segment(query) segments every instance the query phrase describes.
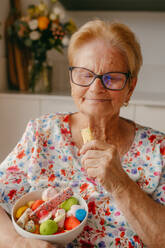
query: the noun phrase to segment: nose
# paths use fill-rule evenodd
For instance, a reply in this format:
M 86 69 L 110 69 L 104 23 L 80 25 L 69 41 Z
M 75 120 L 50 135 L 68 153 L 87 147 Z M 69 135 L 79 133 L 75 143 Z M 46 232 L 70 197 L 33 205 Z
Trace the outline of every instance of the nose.
M 105 90 L 104 85 L 102 83 L 101 78 L 97 77 L 98 78 L 95 78 L 94 82 L 90 85 L 90 89 L 94 91 L 96 91 Z

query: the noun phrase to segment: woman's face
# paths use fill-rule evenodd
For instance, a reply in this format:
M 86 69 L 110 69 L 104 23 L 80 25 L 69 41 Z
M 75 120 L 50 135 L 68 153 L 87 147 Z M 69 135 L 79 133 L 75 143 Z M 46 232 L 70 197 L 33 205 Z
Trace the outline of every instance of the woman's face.
M 99 78 L 96 78 L 94 82 L 88 87 L 84 87 L 76 85 L 71 83 L 72 96 L 80 112 L 88 115 L 101 116 L 99 117 L 108 115 L 109 117 L 114 115 L 119 115 L 120 109 L 124 102 L 127 102 L 132 94 L 134 88 L 136 84 L 136 80 L 134 79 L 130 87 L 128 81 L 124 89 L 120 91 L 114 91 L 105 89 L 101 82 Z M 84 45 L 78 49 L 74 58 L 74 62 L 73 66 L 86 68 L 92 71 L 97 74 L 103 74 L 109 72 L 128 72 L 128 69 L 125 57 L 121 53 L 118 49 L 111 46 L 102 40 L 94 40 Z

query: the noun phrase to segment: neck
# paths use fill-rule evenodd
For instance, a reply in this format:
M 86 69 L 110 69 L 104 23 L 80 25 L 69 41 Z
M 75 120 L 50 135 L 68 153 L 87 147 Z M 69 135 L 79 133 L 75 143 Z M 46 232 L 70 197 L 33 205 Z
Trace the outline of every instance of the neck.
M 117 115 L 112 117 L 110 116 L 101 117 L 89 116 L 85 115 L 81 113 L 77 113 L 74 117 L 76 122 L 79 123 L 79 128 L 82 129 L 88 127 L 90 127 L 92 134 L 94 138 L 106 142 L 114 143 L 115 139 L 117 142 L 117 140 L 121 133 L 122 132 L 121 127 L 121 120 L 119 116 Z

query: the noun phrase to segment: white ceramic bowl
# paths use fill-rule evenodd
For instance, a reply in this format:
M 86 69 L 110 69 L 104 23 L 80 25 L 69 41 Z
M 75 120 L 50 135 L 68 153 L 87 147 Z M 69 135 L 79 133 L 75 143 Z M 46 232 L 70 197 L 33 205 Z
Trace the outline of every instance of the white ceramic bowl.
M 82 205 L 86 211 L 87 213 L 85 218 L 80 224 L 80 225 L 73 229 L 64 233 L 53 235 L 45 235 L 35 234 L 28 232 L 20 227 L 16 222 L 16 217 L 15 219 L 16 212 L 18 208 L 24 205 L 29 201 L 34 200 L 41 199 L 42 191 L 34 191 L 29 193 L 28 193 L 21 197 L 15 204 L 12 209 L 12 221 L 15 228 L 18 233 L 22 236 L 26 238 L 31 238 L 43 240 L 58 244 L 63 245 L 68 243 L 74 240 L 82 231 L 84 227 L 88 217 L 88 208 L 86 203 L 85 200 L 78 195 L 74 195 L 79 201 L 80 205 Z

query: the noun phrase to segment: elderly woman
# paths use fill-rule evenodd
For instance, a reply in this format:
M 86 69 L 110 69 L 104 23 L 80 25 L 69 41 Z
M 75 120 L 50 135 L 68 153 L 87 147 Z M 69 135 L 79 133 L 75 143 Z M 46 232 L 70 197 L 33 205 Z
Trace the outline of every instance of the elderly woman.
M 16 234 L 8 217 L 4 212 L 3 207 L 10 213 L 11 207 L 20 196 L 27 192 L 50 185 L 62 188 L 66 185 L 71 185 L 74 191 L 79 194 L 87 201 L 89 209 L 88 222 L 80 236 L 67 247 L 139 247 L 160 248 L 165 247 L 165 148 L 165 135 L 148 127 L 143 127 L 129 120 L 120 117 L 120 108 L 127 105 L 135 88 L 139 71 L 142 63 L 142 57 L 140 47 L 133 32 L 125 25 L 118 23 L 107 23 L 100 20 L 95 20 L 87 23 L 83 26 L 72 36 L 68 52 L 70 66 L 69 71 L 73 99 L 78 108 L 78 112 L 70 114 L 49 114 L 30 122 L 21 140 L 16 147 L 0 166 L 0 182 L 1 206 L 0 221 L 1 225 L 0 240 L 1 247 L 20 247 L 19 244 L 22 240 L 21 247 L 55 247 L 45 242 L 28 239 L 24 240 Z M 94 139 L 84 144 L 80 131 L 89 126 Z

